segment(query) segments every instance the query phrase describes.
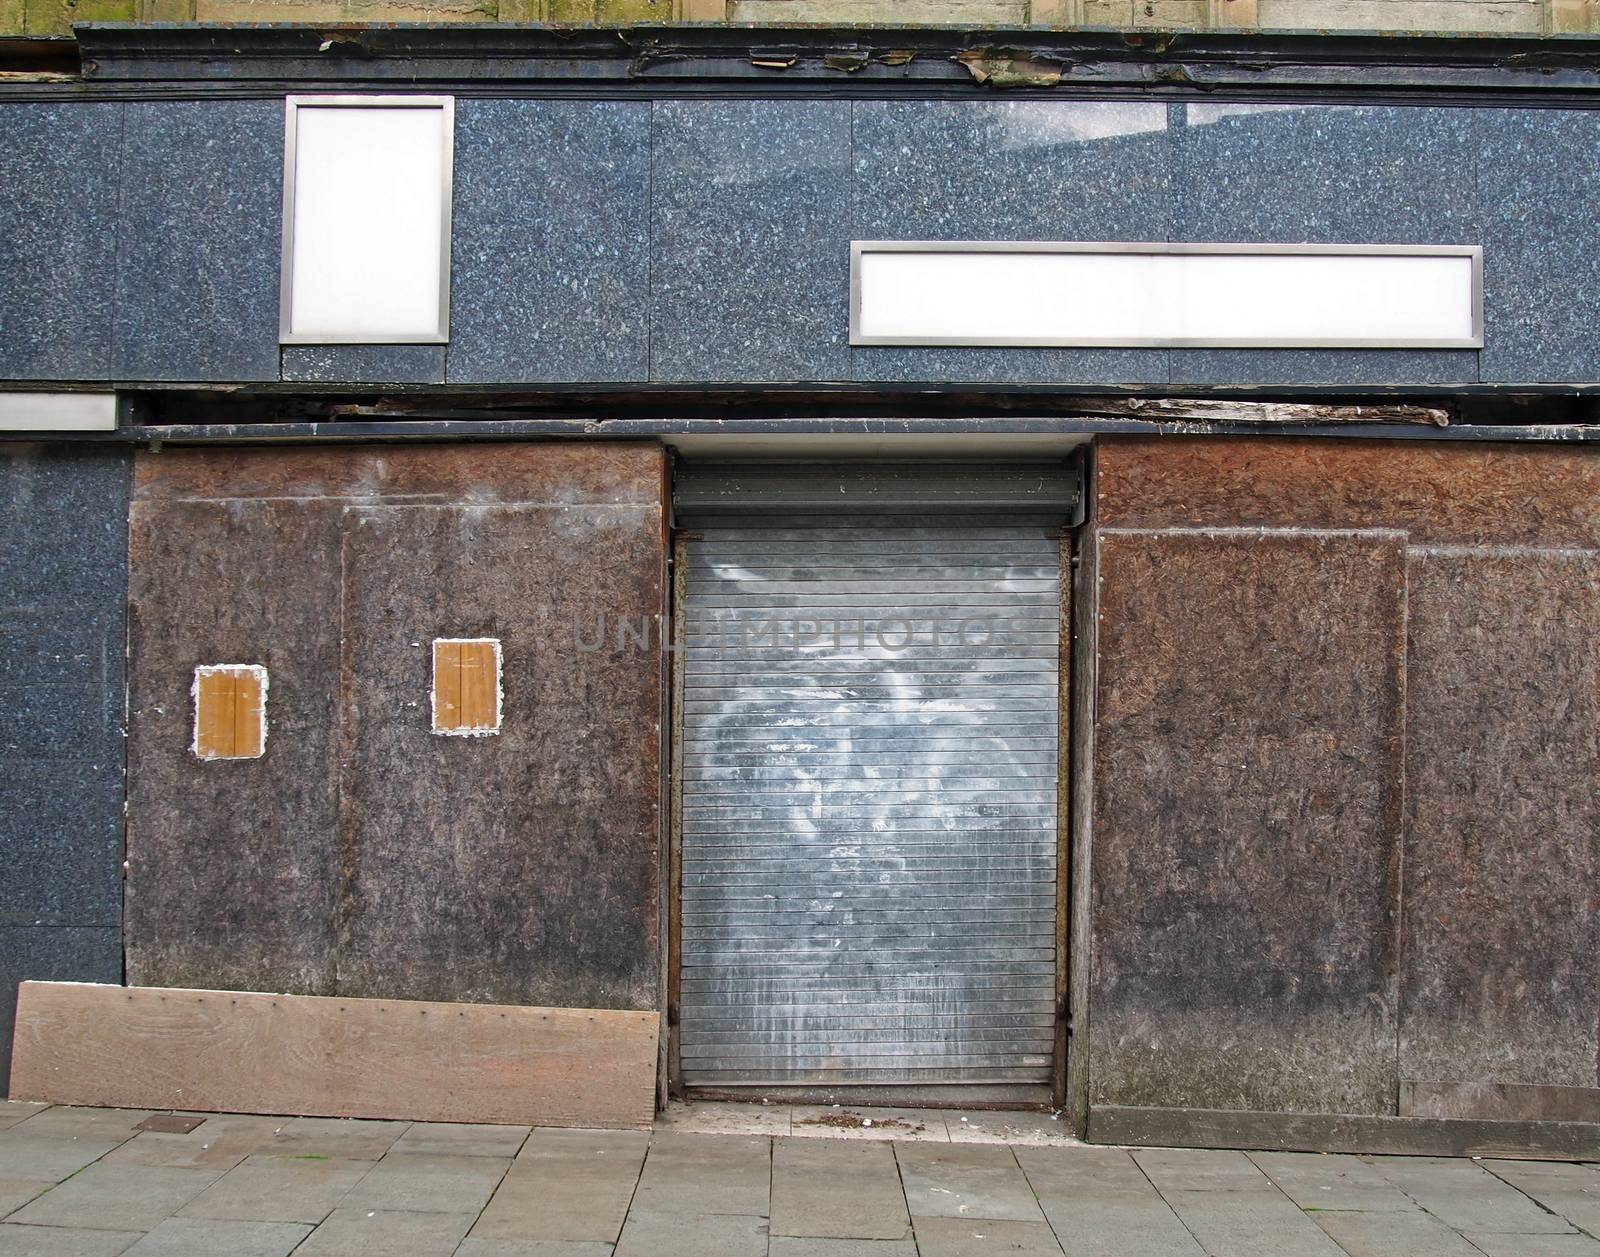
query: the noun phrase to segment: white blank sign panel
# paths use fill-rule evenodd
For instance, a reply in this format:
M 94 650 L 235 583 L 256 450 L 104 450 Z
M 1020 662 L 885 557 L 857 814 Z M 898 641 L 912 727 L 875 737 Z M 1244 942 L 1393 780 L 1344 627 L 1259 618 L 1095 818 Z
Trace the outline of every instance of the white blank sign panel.
M 1481 251 L 1475 246 L 973 244 L 860 241 L 853 246 L 851 342 L 858 345 L 1446 348 L 1482 346 Z
M 283 310 L 281 339 L 287 343 L 440 343 L 448 338 L 448 249 L 453 103 L 444 98 L 301 97 L 289 99 L 287 123 Z

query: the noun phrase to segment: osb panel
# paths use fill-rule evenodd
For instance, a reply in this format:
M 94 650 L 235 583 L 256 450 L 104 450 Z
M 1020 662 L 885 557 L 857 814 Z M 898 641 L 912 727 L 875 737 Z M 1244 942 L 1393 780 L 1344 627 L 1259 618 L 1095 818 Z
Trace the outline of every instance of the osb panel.
M 461 442 L 450 444 L 397 446 L 300 446 L 267 451 L 226 447 L 173 451 L 136 460 L 133 492 L 136 499 L 318 498 L 325 497 L 376 501 L 521 503 L 532 502 L 573 506 L 589 504 L 659 504 L 662 493 L 661 453 L 654 444 L 588 443 L 509 444 Z
M 648 1127 L 653 1117 L 659 1014 L 585 1009 L 526 1008 L 35 982 L 24 982 L 20 989 L 14 1095 L 77 1105 L 436 1121 L 615 1128 Z
M 129 709 L 126 916 L 127 969 L 131 983 L 330 994 L 337 867 L 330 838 L 335 831 L 339 666 L 339 515 L 302 502 L 163 502 L 146 496 L 130 512 Z M 267 667 L 271 687 L 267 753 L 259 759 L 202 761 L 193 754 L 193 676 L 197 665 L 252 662 Z M 165 467 L 187 463 L 182 453 L 139 454 L 134 463 L 147 483 Z
M 574 623 L 654 616 L 662 609 L 663 460 L 658 447 L 595 444 L 176 451 L 138 457 L 133 525 L 133 693 L 128 880 L 130 980 L 140 984 L 558 1004 L 652 1006 L 660 979 L 656 941 L 660 650 L 578 651 Z M 260 661 L 272 675 L 267 752 L 260 760 L 202 763 L 190 753 L 188 685 L 196 662 Z M 430 731 L 431 641 L 436 637 L 499 637 L 505 646 L 505 728 L 494 738 L 435 738 Z
M 1401 1077 L 1411 1079 L 1595 1087 L 1600 1014 L 1600 739 L 1600 554 L 1437 554 L 1414 550 L 1410 565 L 1409 736 Z
M 1393 528 L 1409 531 L 1413 542 L 1594 547 L 1600 544 L 1600 452 L 1588 448 L 1414 441 L 1388 442 L 1225 437 L 1219 438 L 1114 438 L 1098 441 L 1095 517 L 1102 527 L 1295 526 L 1326 528 Z
M 635 627 L 662 608 L 660 507 L 628 506 L 569 510 L 559 507 L 351 507 L 345 537 L 346 674 L 350 688 L 343 793 L 349 899 L 338 986 L 351 994 L 584 1006 L 651 1007 L 659 984 L 658 921 L 660 655 L 655 621 L 648 648 L 616 644 L 622 618 Z M 435 636 L 499 638 L 502 646 L 503 714 L 498 736 L 473 738 L 434 737 L 428 707 L 431 641 Z M 603 621 L 607 639 L 601 649 L 586 650 Z
M 1090 1042 L 1090 1103 L 1312 1112 L 1381 1113 L 1393 1107 L 1404 592 L 1404 539 L 1393 533 L 1132 535 L 1099 534 L 1100 645 L 1094 766 Z

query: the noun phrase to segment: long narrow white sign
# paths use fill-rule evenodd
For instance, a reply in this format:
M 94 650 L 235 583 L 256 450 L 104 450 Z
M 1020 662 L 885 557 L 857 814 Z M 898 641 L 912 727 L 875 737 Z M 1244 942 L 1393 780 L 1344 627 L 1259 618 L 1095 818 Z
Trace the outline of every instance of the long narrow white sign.
M 851 339 L 852 345 L 1425 348 L 1477 348 L 1483 344 L 1480 246 L 1202 244 L 866 241 L 852 244 Z

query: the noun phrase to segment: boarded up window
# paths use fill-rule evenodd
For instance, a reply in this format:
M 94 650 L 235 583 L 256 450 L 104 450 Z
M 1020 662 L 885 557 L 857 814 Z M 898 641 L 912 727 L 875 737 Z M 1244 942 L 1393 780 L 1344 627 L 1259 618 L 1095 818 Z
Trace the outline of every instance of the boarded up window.
M 499 733 L 501 720 L 501 653 L 499 641 L 494 639 L 436 639 L 433 644 L 433 685 L 432 704 L 434 733 L 452 736 L 479 736 Z
M 265 666 L 248 664 L 229 664 L 196 667 L 192 689 L 195 717 L 193 753 L 202 760 L 258 758 L 263 755 L 266 735 L 266 704 L 268 676 Z

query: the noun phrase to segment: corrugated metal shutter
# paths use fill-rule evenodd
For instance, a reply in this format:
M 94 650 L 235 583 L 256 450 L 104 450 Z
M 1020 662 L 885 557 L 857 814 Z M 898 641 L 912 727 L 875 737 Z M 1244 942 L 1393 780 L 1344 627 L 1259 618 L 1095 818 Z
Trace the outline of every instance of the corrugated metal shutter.
M 906 514 L 927 508 L 913 487 L 890 493 L 890 511 L 841 516 L 812 509 L 700 517 L 687 547 L 682 706 L 681 1075 L 688 1086 L 1039 1084 L 1051 1079 L 1055 1016 L 1061 484 L 1053 485 L 1045 514 Z M 855 509 L 885 500 L 870 482 L 843 489 L 833 489 Z M 1007 495 L 977 491 L 967 509 L 994 509 Z M 685 506 L 706 483 L 697 478 L 678 497 Z

